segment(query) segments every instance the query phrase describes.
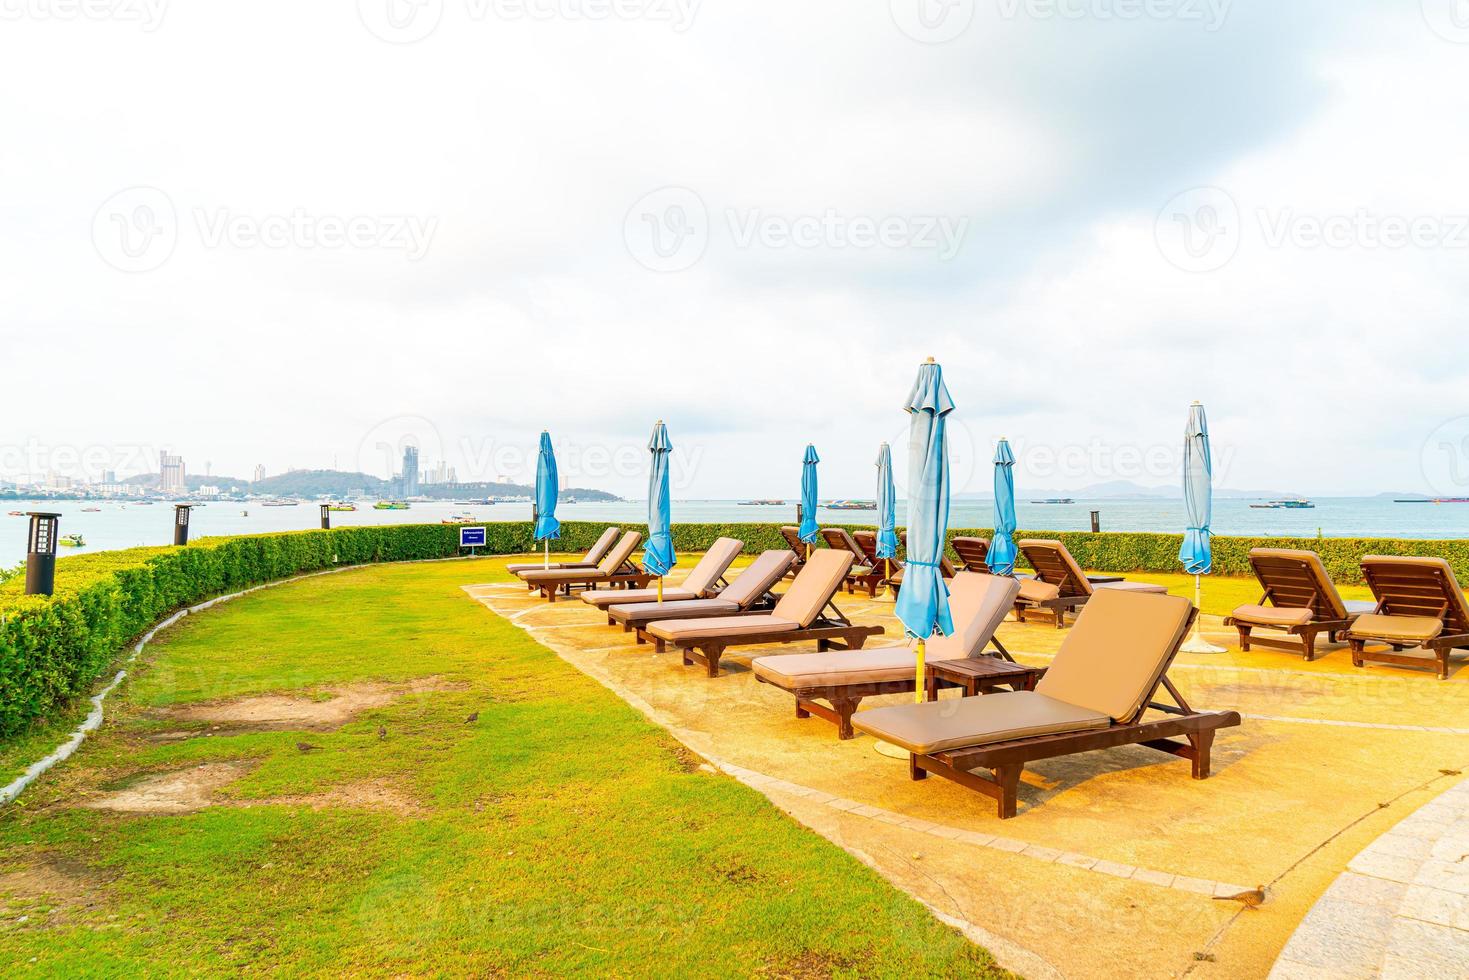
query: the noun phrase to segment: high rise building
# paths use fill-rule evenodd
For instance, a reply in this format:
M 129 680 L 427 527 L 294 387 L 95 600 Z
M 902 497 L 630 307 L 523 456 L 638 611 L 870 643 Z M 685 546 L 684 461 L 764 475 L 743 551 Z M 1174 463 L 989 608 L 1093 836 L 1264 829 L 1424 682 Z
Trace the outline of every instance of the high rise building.
M 164 492 L 180 492 L 186 489 L 186 481 L 185 464 L 183 458 L 178 455 L 172 455 L 165 451 L 160 454 L 160 489 Z
M 402 478 L 403 496 L 408 497 L 418 496 L 419 491 L 418 458 L 419 454 L 418 447 L 409 445 L 404 448 Z
M 266 471 L 263 464 L 257 464 L 254 470 L 254 482 L 260 482 L 264 480 L 266 476 Z

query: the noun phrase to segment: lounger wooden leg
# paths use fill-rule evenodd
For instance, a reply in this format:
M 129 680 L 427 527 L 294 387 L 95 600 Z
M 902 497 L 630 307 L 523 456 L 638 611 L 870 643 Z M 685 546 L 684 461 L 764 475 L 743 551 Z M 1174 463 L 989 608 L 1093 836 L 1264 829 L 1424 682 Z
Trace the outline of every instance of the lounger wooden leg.
M 834 698 L 830 699 L 832 706 L 838 717 L 839 740 L 850 740 L 856 736 L 851 721 L 852 717 L 861 701 L 861 697 L 856 698 Z
M 1242 651 L 1247 652 L 1251 649 L 1250 643 L 1252 627 L 1243 625 L 1236 624 L 1239 637 L 1239 643 Z
M 811 713 L 798 697 L 795 703 L 795 713 L 797 719 L 808 719 Z
M 999 791 L 997 798 L 997 814 L 1000 820 L 1016 817 L 1018 805 L 1018 786 L 1024 765 L 1008 765 L 999 767 L 994 770 L 995 783 Z
M 859 636 L 846 641 L 846 648 L 849 650 L 862 650 L 868 637 L 864 636 Z
M 910 778 L 915 781 L 923 780 L 928 777 L 928 772 L 919 763 L 917 755 L 910 753 L 909 759 L 910 767 Z
M 822 639 L 817 641 L 817 652 L 820 653 L 829 652 L 830 648 L 829 641 Z
M 1192 778 L 1199 780 L 1208 778 L 1210 774 L 1211 760 L 1211 749 L 1215 734 L 1213 729 L 1205 729 L 1187 736 L 1193 747 L 1192 768 Z
M 1363 650 L 1365 645 L 1364 641 L 1353 639 L 1348 642 L 1354 667 L 1364 667 Z
M 662 653 L 666 652 L 665 640 L 659 638 L 655 640 L 655 653 Z
M 1315 658 L 1315 648 L 1316 632 L 1312 630 L 1307 630 L 1303 632 L 1301 637 L 1302 641 L 1304 658 L 1307 662 L 1312 662 Z
M 1447 680 L 1449 675 L 1449 649 L 1442 649 L 1437 652 L 1439 661 L 1438 680 Z
M 647 642 L 642 635 L 638 634 L 635 638 L 636 645 L 643 645 Z

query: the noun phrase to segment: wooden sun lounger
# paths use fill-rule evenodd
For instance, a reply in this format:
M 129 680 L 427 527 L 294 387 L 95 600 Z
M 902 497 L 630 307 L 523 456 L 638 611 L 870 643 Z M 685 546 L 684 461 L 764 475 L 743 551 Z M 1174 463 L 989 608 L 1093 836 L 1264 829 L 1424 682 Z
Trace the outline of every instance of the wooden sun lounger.
M 1239 713 L 1193 711 L 1166 675 L 1198 612 L 1183 598 L 1104 589 L 1090 601 L 1035 690 L 878 708 L 857 715 L 853 727 L 910 751 L 910 777 L 918 781 L 933 773 L 996 799 L 999 819 L 1016 816 L 1020 778 L 1026 763 L 1134 743 L 1191 760 L 1195 780 L 1209 776 L 1212 742 L 1218 729 L 1240 725 Z M 1167 691 L 1172 703 L 1156 701 L 1160 685 Z M 1150 708 L 1165 717 L 1146 717 Z
M 1452 650 L 1469 650 L 1469 605 L 1452 569 L 1444 559 L 1386 556 L 1365 556 L 1360 566 L 1377 602 L 1374 612 L 1359 616 L 1346 632 L 1355 666 L 1361 667 L 1370 662 L 1419 667 L 1434 666 L 1439 680 L 1447 680 Z M 1385 643 L 1391 651 L 1367 650 L 1367 643 Z M 1410 648 L 1422 648 L 1430 657 L 1417 656 L 1402 652 Z
M 1057 630 L 1064 627 L 1066 614 L 1077 611 L 1090 600 L 1098 590 L 1167 594 L 1164 586 L 1138 582 L 1110 581 L 1103 584 L 1094 583 L 1080 568 L 1061 541 L 1048 539 L 1025 539 L 1017 543 L 1018 549 L 1035 571 L 1035 578 L 1021 580 L 1021 589 L 1015 605 L 1016 618 L 1023 622 L 1028 612 L 1039 609 L 1053 614 Z
M 781 526 L 779 530 L 784 540 L 796 557 L 790 571 L 791 575 L 799 572 L 806 562 L 808 553 L 814 549 L 814 545 L 801 540 L 798 526 Z
M 885 581 L 891 586 L 893 576 L 899 576 L 904 564 L 895 557 L 885 559 L 877 557 L 877 539 L 878 535 L 876 531 L 860 530 L 853 533 L 853 538 L 863 553 L 865 563 L 884 576 Z
M 868 564 L 866 555 L 862 548 L 846 528 L 824 528 L 819 532 L 829 548 L 847 552 L 854 556 L 854 564 L 847 574 L 845 581 L 846 590 L 850 595 L 857 588 L 865 588 L 870 598 L 875 598 L 879 587 L 884 579 L 882 572 Z
M 836 724 L 840 740 L 855 737 L 851 719 L 865 697 L 915 692 L 916 680 L 916 652 L 912 644 L 851 652 L 781 655 L 756 658 L 751 665 L 758 681 L 789 691 L 795 697 L 797 718 L 806 718 L 813 714 Z M 929 640 L 925 649 L 928 662 L 983 658 L 986 645 L 993 645 L 1000 660 L 1014 662 L 994 633 L 1012 606 L 1019 585 L 1015 580 L 962 572 L 954 579 L 950 604 L 957 634 Z
M 823 549 L 816 551 L 770 613 L 696 619 L 659 620 L 648 625 L 646 634 L 680 650 L 685 666 L 703 662 L 710 677 L 718 676 L 720 659 L 727 648 L 738 646 L 779 644 L 815 640 L 819 653 L 831 649 L 860 650 L 868 638 L 885 632 L 882 626 L 859 626 L 850 622 L 832 602 L 854 559 L 845 551 Z
M 533 588 L 538 590 L 547 601 L 554 602 L 559 594 L 570 596 L 574 590 L 607 586 L 634 589 L 645 588 L 654 578 L 630 560 L 642 537 L 640 532 L 628 531 L 622 535 L 617 544 L 595 569 L 542 570 L 532 569 L 519 574 Z
M 795 557 L 789 550 L 770 550 L 761 554 L 715 597 L 659 603 L 646 601 L 607 606 L 608 625 L 620 625 L 624 631 L 637 631 L 637 643 L 656 642 L 658 652 L 663 652 L 663 642 L 647 635 L 646 627 L 657 620 L 707 618 L 773 609 L 779 598 L 770 590 L 783 579 Z
M 725 584 L 725 574 L 743 547 L 742 542 L 736 539 L 722 537 L 716 540 L 678 586 L 664 588 L 662 598 L 664 602 L 701 599 L 711 596 Z M 585 591 L 580 595 L 583 602 L 603 609 L 615 604 L 626 604 L 659 600 L 659 594 L 656 588 L 637 590 L 610 588 Z
M 591 569 L 597 567 L 617 540 L 621 532 L 619 527 L 611 526 L 606 528 L 599 538 L 580 560 L 565 562 L 531 562 L 513 563 L 506 566 L 508 572 L 520 578 L 522 571 L 543 570 Z M 532 592 L 537 589 L 533 584 L 527 587 Z
M 1241 649 L 1248 652 L 1254 644 L 1301 651 L 1308 662 L 1315 659 L 1315 640 L 1320 633 L 1327 633 L 1328 642 L 1336 642 L 1339 633 L 1347 629 L 1358 616 L 1373 609 L 1372 603 L 1348 603 L 1342 599 L 1318 554 L 1302 550 L 1255 548 L 1248 553 L 1251 566 L 1264 591 L 1258 604 L 1238 606 L 1223 622 L 1238 629 Z M 1272 636 L 1252 636 L 1254 629 L 1281 631 L 1294 639 Z
M 989 543 L 986 539 L 971 537 L 956 537 L 950 540 L 950 544 L 963 563 L 966 571 L 983 574 L 989 574 L 987 563 L 987 556 L 989 548 Z

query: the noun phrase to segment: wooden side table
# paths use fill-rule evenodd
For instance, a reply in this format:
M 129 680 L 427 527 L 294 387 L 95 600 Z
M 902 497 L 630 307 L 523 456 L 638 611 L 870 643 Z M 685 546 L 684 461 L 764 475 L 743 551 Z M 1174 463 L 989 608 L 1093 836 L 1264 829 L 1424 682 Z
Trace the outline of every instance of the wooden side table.
M 932 662 L 925 664 L 926 700 L 937 701 L 939 689 L 957 687 L 963 690 L 963 696 L 968 697 L 988 693 L 1003 685 L 1016 690 L 1032 690 L 1046 668 L 1026 666 L 987 656 Z

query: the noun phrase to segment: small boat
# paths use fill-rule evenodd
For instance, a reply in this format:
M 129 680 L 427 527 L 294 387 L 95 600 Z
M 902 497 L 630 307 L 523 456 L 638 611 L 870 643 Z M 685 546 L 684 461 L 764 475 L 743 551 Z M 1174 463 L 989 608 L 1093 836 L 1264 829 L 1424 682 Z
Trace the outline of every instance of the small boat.
M 1046 499 L 1035 499 L 1028 501 L 1032 504 L 1045 505 L 1057 505 L 1072 504 L 1076 501 L 1072 498 L 1048 498 Z
M 877 509 L 875 501 L 849 500 L 832 500 L 823 505 L 826 509 L 836 511 L 868 511 Z
M 26 516 L 24 512 L 20 511 L 10 511 L 7 516 Z
M 93 507 L 81 508 L 81 513 L 96 513 L 101 512 L 101 508 Z
M 1393 502 L 1400 503 L 1416 503 L 1449 504 L 1469 503 L 1469 497 L 1443 497 L 1439 498 L 1396 498 Z
M 73 533 L 62 536 L 58 541 L 58 544 L 63 547 L 85 547 L 85 542 L 84 537 L 78 533 Z
M 477 518 L 473 515 L 469 514 L 462 514 L 448 517 L 441 520 L 441 524 L 461 524 L 474 522 Z
M 406 510 L 410 509 L 409 503 L 404 501 L 379 501 L 373 505 L 375 510 Z
M 1280 506 L 1286 509 L 1312 509 L 1315 507 L 1314 503 L 1307 499 L 1303 498 L 1295 498 L 1276 501 Z
M 280 501 L 262 501 L 260 506 L 269 507 L 294 507 L 299 505 L 299 501 L 291 500 L 284 500 Z
M 350 503 L 333 503 L 328 506 L 329 512 L 355 512 L 357 509 L 355 505 Z
M 784 506 L 787 501 L 776 499 L 756 499 L 752 500 L 739 501 L 737 506 Z
M 1265 503 L 1253 503 L 1248 506 L 1252 509 L 1280 509 L 1283 505 L 1276 502 L 1267 502 Z

